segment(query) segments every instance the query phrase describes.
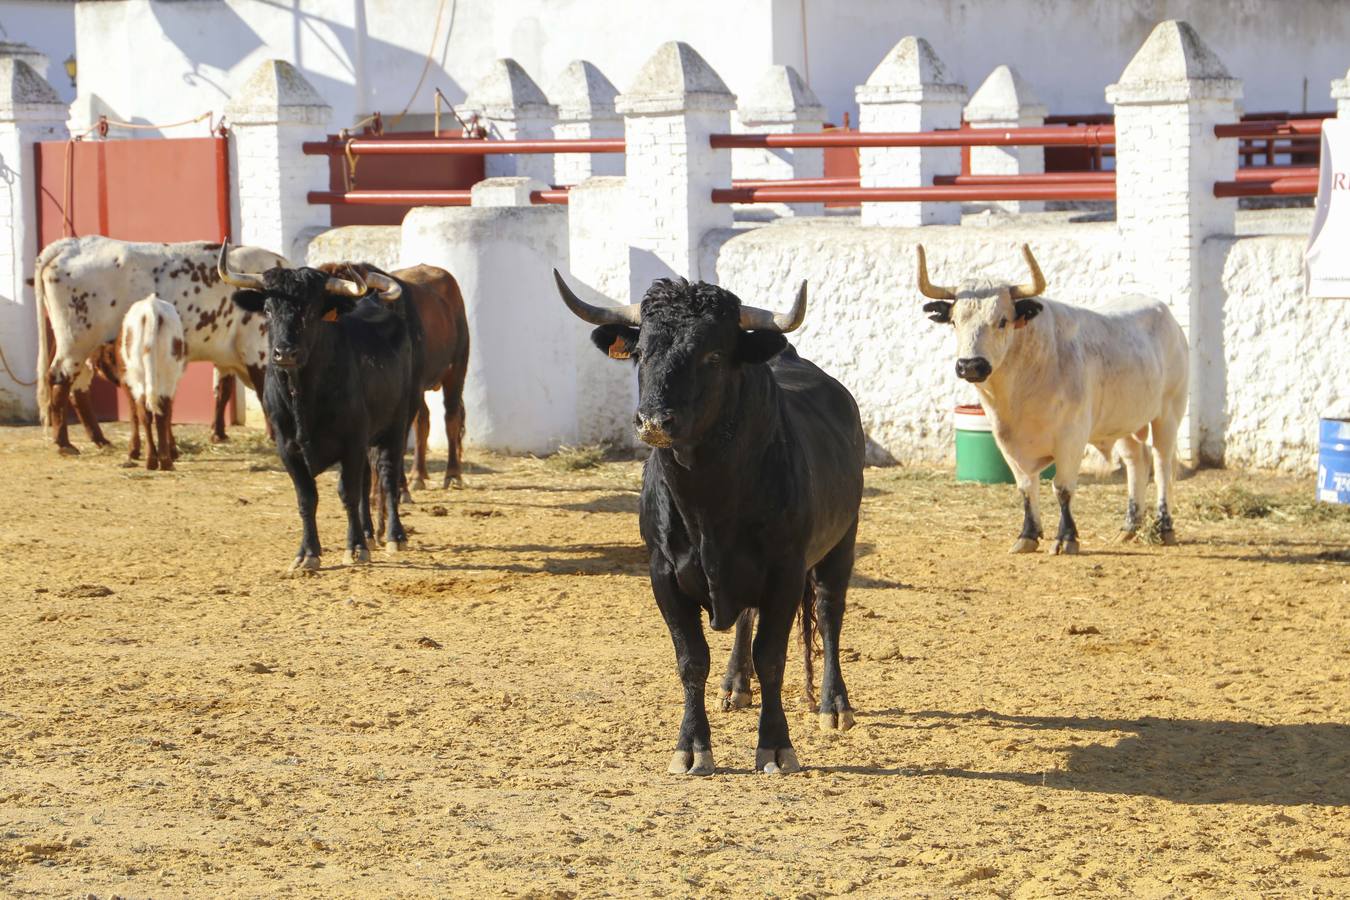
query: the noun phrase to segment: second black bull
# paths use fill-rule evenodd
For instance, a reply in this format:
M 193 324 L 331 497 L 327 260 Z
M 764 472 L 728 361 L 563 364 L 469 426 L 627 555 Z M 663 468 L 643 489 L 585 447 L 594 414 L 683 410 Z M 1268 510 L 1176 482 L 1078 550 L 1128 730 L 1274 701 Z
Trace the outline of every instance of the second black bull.
M 649 551 L 651 586 L 672 638 L 685 697 L 683 718 L 669 772 L 704 776 L 715 771 L 704 694 L 711 661 L 701 622 L 704 609 L 714 630 L 738 627 L 727 679 L 731 695 L 748 695 L 748 657 L 760 682 L 761 704 L 755 770 L 788 773 L 801 767 L 790 740 L 781 694 L 792 622 L 800 610 L 810 678 L 810 622 L 817 620 L 825 654 L 819 711 L 823 728 L 845 730 L 853 725 L 853 713 L 839 666 L 839 641 L 854 553 L 863 479 L 864 437 L 856 402 L 842 385 L 798 354 L 783 335 L 800 326 L 805 314 L 805 283 L 790 314 L 775 314 L 745 305 L 732 293 L 711 284 L 665 279 L 656 280 L 640 303 L 619 307 L 597 307 L 579 299 L 555 271 L 558 289 L 571 312 L 596 327 L 591 340 L 611 357 L 636 360 L 639 379 L 638 437 L 655 448 L 645 465 L 640 502 L 640 530 Z M 758 610 L 759 624 L 751 645 L 753 611 Z

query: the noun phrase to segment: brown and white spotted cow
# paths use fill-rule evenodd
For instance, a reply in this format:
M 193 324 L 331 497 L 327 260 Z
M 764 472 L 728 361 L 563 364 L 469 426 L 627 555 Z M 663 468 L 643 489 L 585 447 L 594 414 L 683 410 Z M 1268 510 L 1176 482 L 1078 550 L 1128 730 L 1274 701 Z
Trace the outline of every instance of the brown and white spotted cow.
M 267 354 L 266 325 L 262 316 L 241 311 L 231 300 L 233 289 L 221 281 L 216 269 L 219 243 L 133 243 L 95 235 L 55 241 L 38 256 L 34 277 L 39 319 L 38 401 L 60 453 L 77 453 L 69 439 L 64 418 L 73 393 L 86 390 L 94 370 L 89 362 L 101 346 L 116 339 L 129 305 L 153 293 L 175 308 L 183 325 L 188 361 L 210 361 L 221 374 L 243 377 L 261 396 Z M 284 258 L 265 249 L 243 246 L 230 249 L 231 264 L 242 270 L 257 272 L 288 264 Z M 220 411 L 228 393 L 218 393 L 217 431 L 212 440 L 222 439 Z
M 173 399 L 186 366 L 187 354 L 182 322 L 174 306 L 152 294 L 133 304 L 122 322 L 118 351 L 121 363 L 124 384 L 131 397 L 134 420 L 144 422 L 147 470 L 172 470 L 175 450 L 171 427 Z

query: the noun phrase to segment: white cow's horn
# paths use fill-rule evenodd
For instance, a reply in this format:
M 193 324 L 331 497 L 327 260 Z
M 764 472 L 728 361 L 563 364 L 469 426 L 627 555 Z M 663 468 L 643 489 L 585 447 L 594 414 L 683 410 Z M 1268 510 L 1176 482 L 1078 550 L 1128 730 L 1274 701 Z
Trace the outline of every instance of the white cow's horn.
M 949 288 L 933 285 L 929 280 L 924 249 L 922 245 L 917 245 L 918 273 L 919 290 L 923 296 L 933 300 L 940 300 L 953 301 L 957 299 L 954 291 Z
M 1046 281 L 1028 244 L 1022 244 L 1022 252 L 1034 280 L 1029 284 L 1016 285 L 1012 287 L 1010 292 L 1012 300 L 1026 299 L 1039 296 L 1046 290 Z

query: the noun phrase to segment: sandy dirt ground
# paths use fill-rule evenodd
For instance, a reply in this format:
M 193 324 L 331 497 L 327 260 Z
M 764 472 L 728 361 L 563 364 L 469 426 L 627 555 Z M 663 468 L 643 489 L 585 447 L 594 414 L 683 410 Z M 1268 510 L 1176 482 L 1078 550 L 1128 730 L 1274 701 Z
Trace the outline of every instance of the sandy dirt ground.
M 788 711 L 804 772 L 789 777 L 752 774 L 756 711 L 712 712 L 717 774 L 704 780 L 665 774 L 681 711 L 670 641 L 650 595 L 635 516 L 640 463 L 615 461 L 573 472 L 553 461 L 473 455 L 464 492 L 424 491 L 407 511 L 413 550 L 359 569 L 340 566 L 343 525 L 331 475 L 324 478 L 319 527 L 329 553 L 316 576 L 280 577 L 299 540 L 292 486 L 258 436 L 240 428 L 230 446 L 209 448 L 200 429 L 180 429 L 187 454 L 172 475 L 124 469 L 115 453 L 57 459 L 33 428 L 0 429 L 0 481 L 7 499 L 0 564 L 0 894 L 19 897 L 726 896 L 1350 896 L 1350 517 L 1308 503 L 1312 482 L 1207 471 L 1180 483 L 1179 548 L 1111 544 L 1125 497 L 1121 483 L 1088 483 L 1077 501 L 1084 553 L 1076 558 L 1006 555 L 1021 521 L 1013 489 L 953 484 L 945 471 L 869 469 L 857 567 L 844 628 L 844 673 L 859 716 L 854 731 L 826 736 L 799 699 L 800 668 L 793 662 Z M 719 671 L 731 636 L 711 636 Z

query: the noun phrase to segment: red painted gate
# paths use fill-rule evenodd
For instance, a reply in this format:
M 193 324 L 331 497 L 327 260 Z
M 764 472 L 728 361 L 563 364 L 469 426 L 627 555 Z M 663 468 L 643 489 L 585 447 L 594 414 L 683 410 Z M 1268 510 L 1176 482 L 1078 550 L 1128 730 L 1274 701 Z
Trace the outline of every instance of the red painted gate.
M 228 139 L 223 136 L 198 138 L 50 141 L 36 144 L 38 184 L 37 224 L 40 248 L 65 236 L 96 234 L 129 241 L 174 242 L 196 240 L 218 241 L 230 233 Z M 176 422 L 210 423 L 213 409 L 211 364 L 191 363 L 179 386 L 173 408 Z M 96 376 L 91 394 L 99 419 L 128 418 L 125 401 L 111 385 Z M 236 420 L 233 408 L 226 413 L 230 421 Z

